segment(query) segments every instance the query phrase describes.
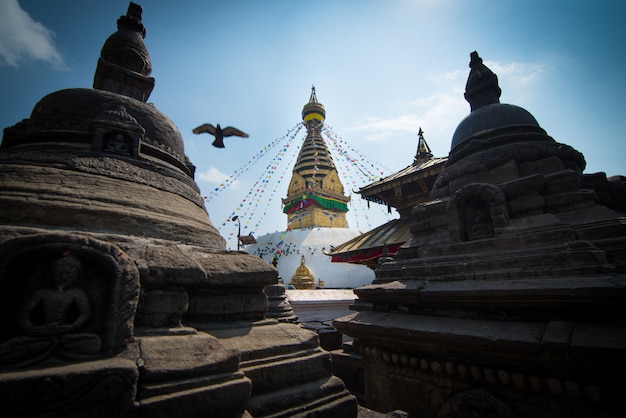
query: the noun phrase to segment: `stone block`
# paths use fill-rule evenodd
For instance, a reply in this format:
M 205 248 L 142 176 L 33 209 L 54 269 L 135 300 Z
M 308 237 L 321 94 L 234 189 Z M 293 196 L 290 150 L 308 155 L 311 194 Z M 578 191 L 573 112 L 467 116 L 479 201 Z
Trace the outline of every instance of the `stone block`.
M 262 319 L 267 309 L 267 298 L 260 290 L 256 293 L 247 293 L 247 289 L 242 289 L 238 291 L 234 288 L 227 292 L 223 291 L 205 292 L 198 291 L 190 294 L 190 299 L 189 308 L 186 314 L 186 320 L 193 321 L 200 319 L 211 321 L 219 321 L 249 319 Z
M 0 373 L 0 415 L 7 417 L 59 416 L 73 418 L 91 417 L 96 418 L 132 416 L 137 408 L 135 397 L 139 372 L 135 361 L 119 358 L 108 359 L 33 370 Z
M 514 180 L 519 177 L 519 171 L 517 165 L 512 159 L 490 170 L 480 170 L 480 167 L 475 167 L 475 171 L 464 176 L 456 178 L 450 181 L 449 188 L 452 195 L 465 185 L 472 183 L 483 183 L 498 184 Z
M 563 170 L 564 166 L 562 161 L 558 157 L 554 156 L 549 157 L 536 160 L 530 160 L 522 162 L 519 167 L 521 176 L 527 176 L 539 173 L 552 173 L 558 171 Z

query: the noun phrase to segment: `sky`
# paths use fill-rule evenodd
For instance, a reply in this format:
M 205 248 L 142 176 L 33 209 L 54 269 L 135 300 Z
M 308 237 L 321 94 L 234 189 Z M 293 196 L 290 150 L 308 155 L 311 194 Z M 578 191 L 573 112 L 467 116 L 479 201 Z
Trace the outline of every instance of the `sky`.
M 237 213 L 244 236 L 250 231 L 258 236 L 286 228 L 286 217 L 280 209 L 292 171 L 293 156 L 304 136 L 304 129 L 296 133 L 303 106 L 308 102 L 312 84 L 326 111 L 326 123 L 350 160 L 335 154 L 335 164 L 345 168 L 344 186 L 352 201 L 348 219 L 351 227 L 364 232 L 397 215 L 376 204 L 366 205 L 355 192 L 368 182 L 349 162 L 356 160 L 375 173 L 391 174 L 411 164 L 417 145 L 417 131 L 421 127 L 434 156 L 447 156 L 455 127 L 471 111 L 463 96 L 470 54 L 475 49 L 500 80 L 501 101 L 528 109 L 551 137 L 582 152 L 587 162 L 586 173 L 605 172 L 608 176 L 625 174 L 626 84 L 626 2 L 619 0 L 324 0 L 309 2 L 282 0 L 179 1 L 139 0 L 156 84 L 149 100 L 175 123 L 183 135 L 186 155 L 196 167 L 196 177 L 211 220 L 233 249 L 236 224 L 229 219 Z M 116 19 L 127 12 L 127 0 L 0 0 L 0 128 L 8 127 L 29 116 L 38 99 L 59 89 L 91 87 L 102 44 L 116 29 Z M 227 138 L 225 149 L 213 148 L 209 135 L 194 136 L 191 129 L 203 123 L 232 125 L 250 134 L 249 138 Z

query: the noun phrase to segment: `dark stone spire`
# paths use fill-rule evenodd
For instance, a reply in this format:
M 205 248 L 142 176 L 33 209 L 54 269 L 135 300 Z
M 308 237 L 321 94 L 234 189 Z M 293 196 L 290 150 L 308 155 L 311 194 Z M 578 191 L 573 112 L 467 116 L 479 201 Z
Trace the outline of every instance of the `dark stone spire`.
M 475 50 L 471 55 L 469 66 L 471 68 L 466 85 L 465 92 L 465 99 L 470 103 L 471 111 L 486 105 L 500 102 L 499 99 L 501 94 L 501 90 L 498 84 L 497 75 L 493 73 L 490 69 L 483 64 L 483 61 Z
M 142 9 L 140 5 L 131 2 L 126 15 L 119 18 L 117 22 L 118 30 L 107 39 L 101 51 L 101 56 L 99 60 L 94 79 L 93 88 L 125 95 L 141 101 L 146 102 L 154 86 L 154 78 L 149 77 L 152 67 L 149 54 L 144 42 L 146 31 L 141 21 Z
M 121 28 L 125 28 L 130 30 L 134 30 L 141 33 L 143 38 L 145 38 L 146 32 L 144 25 L 142 23 L 142 7 L 136 3 L 130 2 L 129 7 L 125 16 L 120 16 L 117 22 L 118 30 Z

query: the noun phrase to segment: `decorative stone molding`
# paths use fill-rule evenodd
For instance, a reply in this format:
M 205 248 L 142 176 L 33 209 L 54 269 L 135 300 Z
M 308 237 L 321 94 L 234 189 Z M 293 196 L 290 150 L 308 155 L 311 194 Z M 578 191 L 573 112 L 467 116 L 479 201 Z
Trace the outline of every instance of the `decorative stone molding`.
M 491 394 L 484 390 L 476 389 L 458 393 L 452 396 L 437 413 L 436 418 L 470 418 L 478 416 L 484 417 L 486 416 L 504 418 L 516 418 L 517 416 L 501 401 Z
M 556 397 L 567 397 L 573 399 L 584 399 L 594 403 L 606 402 L 609 398 L 604 388 L 598 385 L 551 376 L 542 376 L 522 370 L 515 370 L 461 361 L 457 359 L 442 358 L 438 359 L 424 356 L 416 352 L 393 350 L 377 345 L 358 345 L 354 347 L 360 355 L 373 361 L 381 361 L 393 368 L 393 373 L 411 375 L 415 373 L 424 373 L 432 375 L 446 375 L 453 378 L 461 379 L 473 385 L 502 386 L 524 391 L 546 394 Z

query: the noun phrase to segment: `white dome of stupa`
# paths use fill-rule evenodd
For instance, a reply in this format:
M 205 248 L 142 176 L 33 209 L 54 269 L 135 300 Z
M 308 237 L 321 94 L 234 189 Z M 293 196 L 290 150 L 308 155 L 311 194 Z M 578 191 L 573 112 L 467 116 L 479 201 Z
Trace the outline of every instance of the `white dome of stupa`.
M 375 279 L 375 272 L 364 265 L 345 263 L 332 263 L 330 256 L 323 254 L 332 247 L 341 244 L 359 235 L 358 231 L 345 228 L 312 227 L 308 228 L 274 232 L 257 238 L 257 243 L 246 246 L 244 251 L 261 257 L 270 264 L 275 256 L 277 260 L 276 266 L 285 285 L 289 285 L 292 277 L 301 263 L 302 256 L 304 256 L 306 265 L 312 274 L 316 284 L 323 283 L 323 288 L 353 288 L 369 284 Z

